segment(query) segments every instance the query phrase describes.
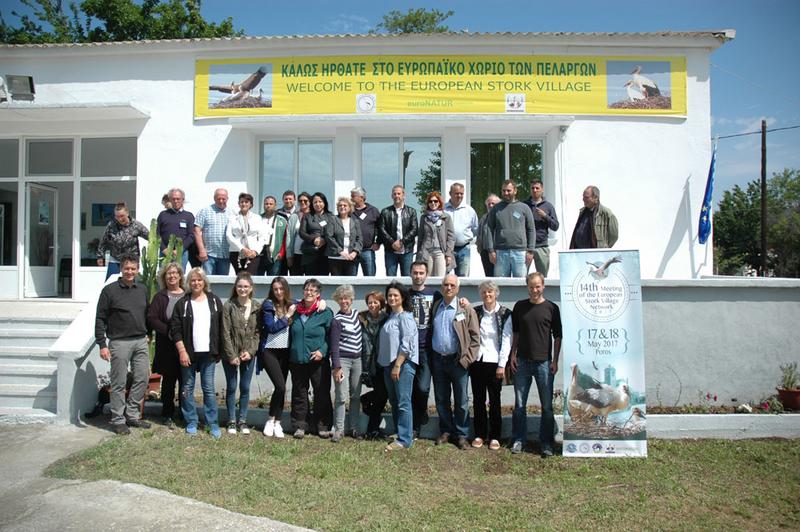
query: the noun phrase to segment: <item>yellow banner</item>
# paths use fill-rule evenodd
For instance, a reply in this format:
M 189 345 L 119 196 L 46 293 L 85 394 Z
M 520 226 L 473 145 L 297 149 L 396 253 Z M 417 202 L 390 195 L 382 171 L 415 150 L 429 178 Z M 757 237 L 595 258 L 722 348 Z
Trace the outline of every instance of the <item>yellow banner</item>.
M 421 55 L 417 56 L 331 56 L 197 60 L 195 80 L 195 118 L 213 117 L 330 114 L 431 114 L 435 113 L 581 115 L 686 115 L 686 57 L 623 56 L 489 56 Z

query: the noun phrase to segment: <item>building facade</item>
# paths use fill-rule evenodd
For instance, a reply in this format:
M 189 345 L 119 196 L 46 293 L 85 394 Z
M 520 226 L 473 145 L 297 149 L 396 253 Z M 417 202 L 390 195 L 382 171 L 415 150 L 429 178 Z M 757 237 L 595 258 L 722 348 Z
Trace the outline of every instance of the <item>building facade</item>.
M 161 211 L 161 196 L 174 186 L 186 191 L 186 209 L 194 212 L 211 203 L 214 188 L 228 188 L 233 209 L 239 192 L 279 197 L 287 189 L 324 192 L 332 203 L 358 185 L 367 189 L 367 201 L 379 208 L 389 205 L 392 185 L 405 185 L 409 203 L 419 208 L 420 196 L 433 189 L 445 193 L 456 181 L 466 185 L 466 200 L 481 213 L 487 192 L 498 192 L 504 178 L 520 181 L 519 199 L 527 198 L 530 179 L 540 178 L 562 224 L 550 233 L 551 277 L 558 277 L 557 252 L 568 247 L 586 185 L 599 186 L 602 203 L 614 211 L 621 227 L 615 248 L 641 250 L 642 278 L 690 279 L 713 273 L 711 248 L 696 243 L 696 229 L 710 157 L 710 54 L 734 35 L 734 31 L 619 33 L 444 34 L 440 35 L 261 37 L 73 45 L 0 46 L 0 75 L 33 76 L 36 100 L 0 102 L 0 298 L 65 296 L 87 301 L 102 283 L 105 269 L 97 266 L 92 244 L 101 235 L 113 204 L 123 200 L 145 226 Z M 473 277 L 483 272 L 473 253 Z

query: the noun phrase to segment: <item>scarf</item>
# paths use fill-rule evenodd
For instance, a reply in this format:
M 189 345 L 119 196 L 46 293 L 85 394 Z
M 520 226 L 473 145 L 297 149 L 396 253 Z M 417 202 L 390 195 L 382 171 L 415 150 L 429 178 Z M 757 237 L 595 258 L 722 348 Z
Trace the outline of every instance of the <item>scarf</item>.
M 430 210 L 426 211 L 426 217 L 428 221 L 435 224 L 436 223 L 441 219 L 442 215 L 443 214 L 441 210 Z
M 317 311 L 319 301 L 318 297 L 310 307 L 306 306 L 305 300 L 301 300 L 299 304 L 296 307 L 296 312 L 301 315 L 309 316 Z

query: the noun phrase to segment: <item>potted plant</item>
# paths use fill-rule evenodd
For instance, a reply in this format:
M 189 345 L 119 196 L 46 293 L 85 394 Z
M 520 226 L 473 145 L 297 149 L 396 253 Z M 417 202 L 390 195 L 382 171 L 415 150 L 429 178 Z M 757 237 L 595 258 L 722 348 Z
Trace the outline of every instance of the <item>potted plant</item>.
M 781 377 L 777 390 L 781 402 L 786 409 L 796 410 L 800 410 L 800 387 L 798 387 L 798 381 L 800 376 L 798 373 L 798 366 L 797 362 L 784 364 L 779 366 L 781 370 Z

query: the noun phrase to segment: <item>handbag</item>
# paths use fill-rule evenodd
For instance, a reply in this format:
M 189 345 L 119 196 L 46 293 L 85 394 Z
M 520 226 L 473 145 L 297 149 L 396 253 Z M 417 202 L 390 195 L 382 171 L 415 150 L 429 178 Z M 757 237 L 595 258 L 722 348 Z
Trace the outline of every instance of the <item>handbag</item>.
M 276 333 L 268 333 L 265 344 L 265 348 L 272 349 L 283 349 L 289 347 L 289 327 L 286 327 L 280 331 Z

